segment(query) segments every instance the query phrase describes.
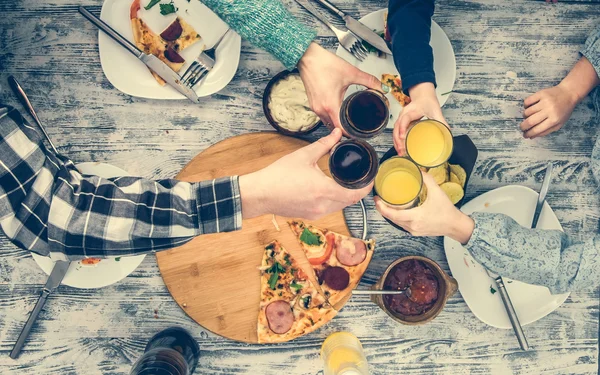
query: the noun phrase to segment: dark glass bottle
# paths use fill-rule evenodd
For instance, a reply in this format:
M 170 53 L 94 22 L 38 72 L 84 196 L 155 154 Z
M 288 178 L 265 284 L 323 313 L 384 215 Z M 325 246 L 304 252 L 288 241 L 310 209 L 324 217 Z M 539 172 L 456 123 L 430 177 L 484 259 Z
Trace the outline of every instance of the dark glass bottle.
M 144 355 L 133 365 L 130 375 L 191 375 L 195 369 L 199 359 L 199 347 L 197 343 L 190 333 L 184 329 L 176 327 L 172 327 L 164 330 L 158 333 L 151 338 L 146 347 Z

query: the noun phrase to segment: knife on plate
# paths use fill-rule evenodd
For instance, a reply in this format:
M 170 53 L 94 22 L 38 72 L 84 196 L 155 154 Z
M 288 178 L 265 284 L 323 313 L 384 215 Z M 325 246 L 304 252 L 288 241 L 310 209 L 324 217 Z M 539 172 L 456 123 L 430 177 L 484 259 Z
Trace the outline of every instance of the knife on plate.
M 332 4 L 327 0 L 315 0 L 324 6 L 330 11 L 343 19 L 348 30 L 349 30 L 368 43 L 380 51 L 387 54 L 392 55 L 392 53 L 384 39 L 379 36 L 372 30 L 349 15 L 348 15 Z
M 498 287 L 498 291 L 504 304 L 506 310 L 510 321 L 522 350 L 527 351 L 529 347 L 527 340 L 509 295 L 506 289 L 502 276 L 497 275 L 486 269 L 486 271 L 491 278 L 495 281 Z M 548 163 L 540 192 L 534 213 L 531 228 L 536 228 L 541 212 L 543 208 L 547 193 L 549 189 L 553 167 L 553 163 Z
M 553 163 L 548 163 L 545 174 L 541 189 L 539 194 L 537 203 L 532 221 L 531 228 L 536 228 L 541 212 L 542 211 L 551 180 L 551 177 L 553 169 Z
M 57 261 L 54 265 L 49 277 L 36 304 L 18 338 L 10 354 L 11 359 L 16 359 L 19 355 L 32 327 L 45 304 L 49 295 L 52 294 L 61 283 L 70 266 L 70 261 Z
M 81 5 L 78 11 L 91 22 L 110 37 L 137 57 L 144 64 L 179 92 L 195 103 L 199 103 L 200 99 L 194 90 L 183 83 L 180 76 L 167 65 L 155 56 L 150 54 L 147 54 L 140 50 L 132 43 L 99 18 L 94 15 Z

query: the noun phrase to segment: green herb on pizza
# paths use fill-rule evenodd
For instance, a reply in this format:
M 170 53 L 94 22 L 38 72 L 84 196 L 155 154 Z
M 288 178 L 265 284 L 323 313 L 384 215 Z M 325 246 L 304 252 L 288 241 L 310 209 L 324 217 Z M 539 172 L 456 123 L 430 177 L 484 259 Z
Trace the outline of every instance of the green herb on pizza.
M 306 228 L 305 227 L 303 231 L 301 234 L 299 240 L 310 246 L 318 246 L 322 244 L 323 243 L 319 235 L 316 234 L 312 232 Z
M 152 0 L 148 3 L 149 4 L 145 6 L 144 9 L 149 10 L 161 1 L 162 0 Z
M 162 15 L 166 15 L 174 13 L 178 10 L 177 9 L 174 4 L 175 3 L 171 3 L 167 4 L 160 4 L 160 12 Z

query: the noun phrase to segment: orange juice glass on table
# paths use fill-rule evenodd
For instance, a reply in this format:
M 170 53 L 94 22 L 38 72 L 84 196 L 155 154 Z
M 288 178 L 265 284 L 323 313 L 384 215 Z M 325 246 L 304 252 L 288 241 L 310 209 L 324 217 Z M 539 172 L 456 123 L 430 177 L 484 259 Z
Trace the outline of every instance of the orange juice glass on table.
M 453 151 L 453 139 L 452 134 L 448 126 L 438 121 L 429 119 L 416 122 L 408 131 L 406 139 L 406 149 L 408 157 L 420 166 L 431 168 L 441 165 L 449 159 Z
M 377 174 L 375 178 L 375 190 L 377 195 L 387 204 L 395 208 L 404 209 L 412 208 L 416 204 L 423 185 L 423 181 L 421 171 L 415 163 L 406 157 L 395 156 L 383 162 L 380 166 Z
M 321 352 L 321 357 L 324 363 L 324 375 L 369 375 L 368 366 L 361 343 L 355 335 L 347 332 L 338 332 L 329 335 L 322 345 Z

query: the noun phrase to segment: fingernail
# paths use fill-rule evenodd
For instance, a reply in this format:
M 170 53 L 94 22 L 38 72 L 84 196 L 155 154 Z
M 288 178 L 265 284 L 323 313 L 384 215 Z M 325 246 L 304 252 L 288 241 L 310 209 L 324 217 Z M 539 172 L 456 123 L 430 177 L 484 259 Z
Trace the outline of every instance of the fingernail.
M 381 87 L 383 92 L 387 94 L 388 92 L 389 94 L 390 88 L 386 85 L 382 84 Z

